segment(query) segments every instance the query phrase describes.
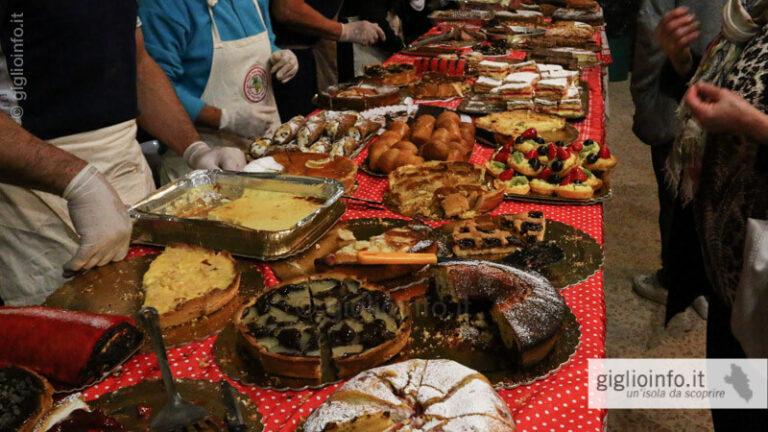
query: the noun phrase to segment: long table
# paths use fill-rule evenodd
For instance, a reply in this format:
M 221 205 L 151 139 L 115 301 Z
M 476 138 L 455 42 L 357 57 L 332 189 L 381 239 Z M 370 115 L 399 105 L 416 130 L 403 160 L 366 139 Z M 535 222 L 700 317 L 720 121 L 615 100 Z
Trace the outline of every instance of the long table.
M 567 364 L 553 374 L 542 380 L 510 390 L 498 391 L 508 404 L 520 431 L 562 431 L 585 430 L 600 431 L 604 430 L 606 410 L 588 410 L 587 395 L 587 359 L 605 357 L 605 342 L 606 320 L 603 274 L 602 269 L 586 281 L 561 291 L 580 324 L 581 339 L 576 352 Z M 225 378 L 257 403 L 267 432 L 274 431 L 287 432 L 292 430 L 342 384 L 334 384 L 319 390 L 291 391 L 277 391 L 241 385 L 225 376 L 215 363 L 211 353 L 216 335 L 169 350 L 168 355 L 174 376 L 178 378 L 201 379 L 217 382 Z M 531 210 L 543 210 L 547 218 L 568 224 L 585 231 L 603 245 L 603 205 L 581 206 L 557 206 L 506 201 L 492 213 L 497 214 L 514 213 Z M 124 364 L 119 373 L 83 391 L 87 401 L 105 394 L 147 379 L 159 379 L 160 373 L 154 354 L 139 354 Z M 602 68 L 599 66 L 582 70 L 582 79 L 589 83 L 590 105 L 587 117 L 575 125 L 579 131 L 581 140 L 590 138 L 604 143 L 605 135 L 605 109 L 602 85 Z M 388 186 L 386 178 L 371 177 L 359 171 L 356 197 L 380 201 Z M 404 218 L 390 211 L 362 210 L 350 205 L 342 220 L 369 217 Z M 471 157 L 472 163 L 483 164 L 490 158 L 493 149 L 476 144 Z M 267 286 L 279 283 L 269 266 L 261 264 Z M 133 247 L 129 253 L 129 258 L 157 251 L 149 248 Z M 416 101 L 455 109 L 461 100 L 433 102 Z M 414 62 L 412 57 L 395 55 L 389 62 Z M 360 165 L 367 156 L 367 148 L 355 160 Z

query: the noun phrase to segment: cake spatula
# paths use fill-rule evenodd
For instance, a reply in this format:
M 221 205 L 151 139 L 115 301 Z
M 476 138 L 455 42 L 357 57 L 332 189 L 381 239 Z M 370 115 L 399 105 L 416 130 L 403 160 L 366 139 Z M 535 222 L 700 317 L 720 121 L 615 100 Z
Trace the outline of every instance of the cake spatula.
M 181 432 L 203 430 L 219 430 L 213 423 L 207 410 L 182 398 L 176 388 L 170 368 L 164 343 L 158 324 L 158 311 L 152 307 L 144 307 L 138 312 L 145 331 L 149 334 L 156 357 L 161 370 L 163 380 L 168 398 L 167 402 L 150 424 L 150 428 L 154 431 L 164 432 L 177 431 Z

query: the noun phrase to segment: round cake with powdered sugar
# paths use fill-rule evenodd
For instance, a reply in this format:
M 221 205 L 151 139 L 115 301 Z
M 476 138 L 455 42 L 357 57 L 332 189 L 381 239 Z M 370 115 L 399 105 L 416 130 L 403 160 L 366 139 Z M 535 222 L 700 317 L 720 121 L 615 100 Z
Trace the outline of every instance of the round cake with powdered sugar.
M 515 424 L 508 407 L 483 375 L 476 371 L 450 360 L 424 360 L 416 359 L 368 370 L 354 377 L 331 395 L 329 399 L 308 417 L 303 425 L 303 432 L 335 431 L 368 432 L 396 430 L 403 431 L 434 431 L 453 432 L 466 431 L 515 432 Z
M 516 354 L 518 363 L 527 366 L 541 361 L 552 349 L 560 332 L 567 307 L 563 298 L 551 284 L 542 276 L 505 265 L 486 261 L 462 260 L 437 264 L 432 267 L 432 280 L 435 292 L 439 300 L 451 303 L 459 303 L 479 301 L 492 303 L 490 312 L 493 320 L 497 326 L 505 346 Z

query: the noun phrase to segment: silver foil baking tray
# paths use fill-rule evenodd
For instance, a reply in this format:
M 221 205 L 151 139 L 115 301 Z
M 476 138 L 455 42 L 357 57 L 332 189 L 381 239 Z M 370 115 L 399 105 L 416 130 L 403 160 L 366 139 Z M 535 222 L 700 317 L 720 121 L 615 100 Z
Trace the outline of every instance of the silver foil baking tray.
M 346 209 L 344 202 L 340 199 L 344 192 L 344 186 L 337 180 L 270 173 L 251 173 L 214 170 L 197 170 L 161 188 L 129 209 L 129 213 L 134 220 L 133 242 L 143 244 L 162 246 L 178 243 L 190 244 L 217 250 L 226 250 L 235 255 L 264 260 L 275 260 L 291 256 L 308 248 L 336 223 Z M 246 188 L 292 193 L 301 196 L 315 197 L 324 201 L 321 207 L 289 229 L 277 231 L 256 230 L 212 220 L 177 217 L 170 214 L 171 210 L 187 204 L 199 206 L 202 201 L 209 208 L 224 200 L 232 200 L 240 197 Z

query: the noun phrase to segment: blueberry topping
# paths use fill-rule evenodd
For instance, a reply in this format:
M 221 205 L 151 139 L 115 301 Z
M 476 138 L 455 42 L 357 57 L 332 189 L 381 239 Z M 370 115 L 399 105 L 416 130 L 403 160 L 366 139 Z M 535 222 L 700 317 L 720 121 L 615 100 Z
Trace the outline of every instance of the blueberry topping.
M 564 167 L 563 162 L 559 160 L 557 160 L 552 163 L 551 168 L 553 172 L 560 172 Z
M 330 332 L 329 336 L 331 344 L 335 346 L 340 346 L 350 344 L 354 340 L 355 334 L 352 328 L 345 323 L 338 329 Z
M 528 160 L 528 163 L 532 169 L 536 170 L 540 168 L 541 164 L 540 160 L 536 158 L 533 158 Z
M 367 347 L 379 345 L 386 340 L 394 337 L 394 334 L 386 330 L 386 324 L 382 319 L 378 319 L 364 325 L 363 329 L 360 334 L 360 340 L 363 345 Z
M 458 244 L 459 248 L 464 249 L 471 248 L 475 247 L 475 242 L 473 239 L 469 238 L 459 239 Z
M 585 146 L 589 146 L 595 144 L 595 143 L 592 139 L 588 139 L 583 142 L 584 147 Z
M 529 211 L 528 214 L 529 217 L 534 218 L 542 218 L 543 216 L 543 212 L 539 211 Z
M 501 239 L 497 238 L 484 238 L 483 241 L 483 245 L 486 247 L 497 247 L 501 246 Z
M 599 155 L 596 153 L 592 153 L 587 156 L 586 161 L 591 164 L 593 164 L 597 162 L 599 158 Z
M 300 342 L 301 338 L 301 333 L 298 329 L 292 328 L 288 328 L 280 331 L 277 336 L 278 341 L 285 347 L 297 350 L 301 350 Z
M 526 140 L 526 138 L 522 136 L 518 136 L 515 140 L 515 144 L 521 144 L 525 142 Z
M 534 137 L 534 141 L 539 144 L 546 144 L 546 141 L 541 137 L 536 137 L 535 139 Z
M 554 174 L 550 176 L 550 177 L 547 181 L 548 183 L 553 184 L 559 184 L 561 181 L 562 180 L 560 176 Z
M 537 149 L 537 154 L 538 152 L 539 156 L 546 156 L 548 153 L 548 147 L 544 145 L 543 146 L 539 146 Z
M 576 184 L 582 184 L 582 181 L 580 180 L 573 180 L 573 183 Z
M 254 337 L 258 338 L 265 337 L 269 336 L 271 333 L 270 329 L 266 327 L 260 326 L 256 324 L 249 324 L 248 327 L 248 333 Z
M 526 221 L 521 224 L 521 230 L 523 233 L 532 232 L 538 232 L 540 231 L 544 228 L 541 224 L 529 222 Z
M 556 141 L 555 144 L 557 147 L 564 147 L 565 145 L 566 144 L 562 141 Z

